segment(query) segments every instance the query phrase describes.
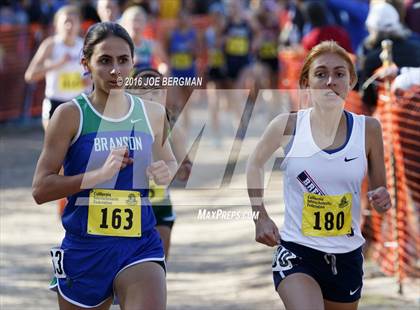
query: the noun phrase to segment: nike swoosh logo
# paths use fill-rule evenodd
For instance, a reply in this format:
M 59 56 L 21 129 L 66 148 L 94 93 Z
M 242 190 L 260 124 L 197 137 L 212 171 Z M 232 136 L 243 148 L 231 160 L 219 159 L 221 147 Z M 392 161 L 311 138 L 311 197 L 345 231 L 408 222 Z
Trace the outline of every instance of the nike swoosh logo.
M 356 290 L 352 291 L 353 290 L 350 290 L 350 294 L 351 296 L 355 294 L 360 288 L 360 285 Z
M 344 160 L 346 162 L 348 162 L 356 159 L 359 157 L 349 158 L 349 160 L 346 156 Z
M 131 123 L 133 124 L 138 122 L 142 120 L 143 119 L 137 119 L 135 120 L 131 119 Z

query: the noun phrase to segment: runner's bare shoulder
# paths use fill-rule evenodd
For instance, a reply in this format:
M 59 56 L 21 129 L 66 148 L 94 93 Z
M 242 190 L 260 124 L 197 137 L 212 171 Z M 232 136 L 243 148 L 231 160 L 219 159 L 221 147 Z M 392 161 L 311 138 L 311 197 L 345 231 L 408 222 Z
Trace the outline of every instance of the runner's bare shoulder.
M 369 116 L 365 116 L 365 148 L 368 153 L 372 148 L 381 147 L 382 149 L 382 128 L 381 124 L 378 119 Z
M 294 134 L 296 126 L 297 120 L 297 113 L 295 112 L 291 112 L 289 113 L 284 113 L 280 114 L 273 119 L 269 126 L 273 126 L 273 129 L 278 136 L 282 140 L 280 145 L 284 145 L 288 143 L 290 139 Z
M 64 139 L 68 139 L 70 140 L 77 135 L 79 129 L 80 121 L 81 117 L 82 117 L 80 109 L 73 100 L 62 104 L 58 106 L 49 122 L 47 130 L 47 134 L 58 135 Z
M 153 131 L 156 135 L 159 132 L 163 131 L 164 122 L 166 121 L 166 116 L 165 107 L 159 103 L 151 101 L 147 101 L 147 104 L 144 105 L 146 111 L 145 111 L 150 122 Z

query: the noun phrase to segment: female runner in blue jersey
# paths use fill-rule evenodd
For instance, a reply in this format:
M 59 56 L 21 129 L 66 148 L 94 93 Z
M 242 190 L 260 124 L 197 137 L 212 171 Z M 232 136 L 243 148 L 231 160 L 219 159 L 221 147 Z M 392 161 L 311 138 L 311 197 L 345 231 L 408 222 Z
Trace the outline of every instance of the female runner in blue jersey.
M 82 64 L 91 76 L 94 87 L 93 93 L 81 95 L 57 108 L 47 129 L 44 146 L 37 165 L 33 183 L 33 196 L 38 204 L 62 198 L 69 197 L 61 220 L 66 231 L 62 246 L 51 250 L 57 290 L 60 309 L 77 309 L 81 308 L 108 309 L 114 296 L 117 296 L 122 309 L 166 309 L 166 288 L 164 254 L 161 240 L 155 228 L 155 220 L 148 196 L 149 177 L 161 185 L 169 184 L 176 170 L 176 161 L 166 140 L 164 128 L 165 114 L 164 108 L 158 104 L 149 104 L 146 109 L 142 101 L 124 91 L 123 86 L 133 67 L 133 55 L 134 45 L 127 32 L 118 24 L 107 22 L 93 25 L 84 39 Z M 63 164 L 65 176 L 57 175 Z
M 374 118 L 354 114 L 344 110 L 344 100 L 357 81 L 355 69 L 346 51 L 333 41 L 325 41 L 314 47 L 307 56 L 300 77 L 300 86 L 307 96 L 312 108 L 300 110 L 296 113 L 279 115 L 270 123 L 249 160 L 247 172 L 248 190 L 253 210 L 261 212 L 259 218 L 255 221 L 256 241 L 269 246 L 278 246 L 273 259 L 272 267 L 275 288 L 287 309 L 327 309 L 336 310 L 357 309 L 362 290 L 363 264 L 362 248 L 364 241 L 360 228 L 361 206 L 360 202 L 361 184 L 366 173 L 368 174 L 370 190 L 367 195 L 371 206 L 381 213 L 391 208 L 390 196 L 386 188 L 383 142 L 380 123 Z M 264 164 L 279 147 L 285 152 L 282 163 L 285 207 L 284 227 L 280 232 L 267 213 L 263 201 Z

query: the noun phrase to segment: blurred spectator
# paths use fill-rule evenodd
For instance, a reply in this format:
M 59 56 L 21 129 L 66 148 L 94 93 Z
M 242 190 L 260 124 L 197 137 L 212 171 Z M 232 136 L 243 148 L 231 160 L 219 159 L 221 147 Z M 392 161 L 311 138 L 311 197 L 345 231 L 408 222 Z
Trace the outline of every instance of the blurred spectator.
M 27 1 L 25 6 L 27 15 L 28 15 L 29 23 L 37 23 L 41 24 L 42 22 L 43 17 L 43 13 L 41 9 L 41 1 L 39 0 L 30 0 L 32 1 Z
M 223 31 L 225 27 L 225 16 L 223 12 L 223 5 L 215 3 L 210 7 L 210 12 L 213 22 L 206 30 L 204 34 L 205 45 L 208 55 L 208 59 L 207 63 L 208 71 L 207 73 L 208 77 L 208 83 L 215 84 L 212 88 L 220 88 L 222 82 L 225 78 L 225 61 L 223 51 Z
M 0 8 L 0 25 L 13 25 L 15 22 L 13 12 L 13 8 L 9 5 L 5 5 Z
M 66 4 L 67 4 L 67 0 L 42 0 L 40 4 L 41 9 L 42 13 L 42 23 L 45 25 L 49 25 L 53 23 L 53 19 L 55 14 L 60 8 Z
M 188 11 L 183 10 L 179 12 L 179 17 L 177 20 L 177 24 L 173 31 L 169 35 L 166 41 L 166 47 L 167 53 L 170 57 L 170 63 L 172 75 L 178 77 L 192 77 L 196 76 L 196 63 L 198 40 L 196 31 L 191 23 L 191 17 Z
M 352 53 L 353 51 L 351 45 L 349 36 L 345 30 L 341 27 L 337 25 L 329 25 L 325 11 L 325 7 L 319 2 L 310 2 L 305 5 L 305 9 L 306 15 L 313 28 L 310 32 L 303 37 L 302 42 L 302 46 L 308 51 L 318 44 L 323 41 L 330 40 L 334 40 L 341 46 L 349 52 Z
M 392 5 L 396 10 L 399 16 L 399 20 L 402 25 L 404 22 L 406 11 L 405 0 L 383 0 L 377 1 L 379 0 L 374 0 L 370 2 L 372 4 L 380 2 L 380 1 L 385 2 Z
M 270 0 L 265 0 L 256 15 L 257 23 L 257 31 L 253 45 L 253 51 L 259 62 L 266 66 L 270 73 L 270 88 L 277 88 L 277 79 L 279 67 L 278 54 L 278 42 L 280 30 L 276 14 L 278 9 L 274 1 Z
M 187 10 L 181 10 L 177 19 L 177 23 L 166 39 L 165 49 L 169 57 L 171 76 L 178 78 L 193 78 L 197 76 L 197 64 L 196 60 L 199 52 L 199 48 L 198 33 L 191 23 L 191 16 Z M 194 88 L 187 86 L 171 88 L 168 97 L 168 104 L 174 116 L 178 116 L 183 107 L 189 99 Z M 184 120 L 187 129 L 190 123 L 188 110 L 187 108 Z
M 370 35 L 366 39 L 364 45 L 364 51 L 366 56 L 362 58 L 360 80 L 361 84 L 374 74 L 375 70 L 382 66 L 382 62 L 380 58 L 381 48 L 381 42 L 386 39 L 392 40 L 393 44 L 392 50 L 393 62 L 399 67 L 420 67 L 420 44 L 412 41 L 408 40 L 409 34 L 400 22 L 400 18 L 396 9 L 391 5 L 387 3 L 376 3 L 371 5 L 366 23 Z M 362 95 L 363 101 L 370 109 L 376 105 L 377 97 L 376 88 L 374 84 L 370 84 L 366 89 L 362 90 Z
M 125 8 L 128 8 L 132 6 L 139 6 L 145 11 L 148 16 L 152 16 L 155 17 L 158 15 L 159 9 L 159 4 L 160 0 L 131 0 L 127 2 L 126 1 Z
M 280 6 L 279 13 L 279 23 L 281 32 L 280 35 L 280 41 L 281 45 L 285 46 L 289 46 L 298 44 L 301 40 L 303 31 L 303 27 L 305 22 L 303 14 L 300 7 L 292 0 L 280 0 L 279 5 Z
M 151 69 L 149 68 L 160 69 L 157 65 L 163 62 L 166 66 L 160 66 L 161 70 L 158 70 L 165 75 L 168 61 L 166 54 L 159 42 L 149 39 L 144 38 L 144 33 L 147 22 L 147 14 L 141 6 L 131 6 L 124 11 L 121 17 L 120 24 L 126 29 L 133 41 L 134 45 L 134 62 L 135 76 L 140 71 L 144 69 Z
M 228 15 L 226 21 L 226 26 L 224 32 L 224 50 L 226 62 L 227 73 L 230 83 L 234 83 L 237 79 L 244 68 L 250 64 L 251 58 L 251 50 L 253 34 L 253 30 L 250 23 L 245 16 L 243 2 L 238 0 L 229 2 Z
M 28 23 L 29 19 L 27 14 L 24 8 L 24 1 L 4 1 L 0 7 L 0 25 L 23 25 Z
M 210 6 L 215 3 L 218 2 L 220 3 L 220 1 L 210 0 L 199 0 L 201 1 L 193 0 L 184 0 L 184 8 L 190 12 L 190 14 L 198 15 L 202 14 L 200 15 L 208 14 Z
M 314 26 L 311 22 L 306 14 L 307 6 L 312 3 L 316 3 L 322 6 L 323 10 L 323 15 L 324 15 L 327 22 L 327 24 L 334 25 L 340 25 L 341 17 L 337 15 L 336 16 L 334 11 L 331 11 L 327 4 L 327 0 L 294 0 L 301 9 L 304 14 L 305 22 L 303 26 L 303 35 L 307 34 L 312 30 Z
M 102 22 L 108 21 L 111 22 L 116 22 L 120 17 L 120 11 L 119 2 L 116 0 L 98 0 L 97 3 L 97 12 Z
M 182 7 L 182 1 L 180 0 L 160 0 L 159 16 L 164 19 L 168 19 L 175 18 L 178 16 L 179 12 Z
M 81 23 L 82 33 L 86 33 L 89 27 L 94 24 L 101 21 L 99 16 L 95 8 L 92 4 L 90 0 L 83 0 L 80 5 L 80 10 L 82 25 Z
M 407 30 L 411 30 L 410 29 L 405 23 L 406 18 L 407 10 L 409 7 L 407 1 L 399 0 L 382 0 L 390 4 L 397 10 L 399 16 L 400 22 Z M 420 34 L 416 32 L 412 32 L 410 31 L 408 39 L 411 41 L 416 41 L 420 43 Z M 415 17 L 420 18 L 418 10 L 417 12 L 417 17 L 416 15 L 414 15 L 414 19 Z M 420 24 L 420 23 L 417 18 L 417 25 Z M 418 7 L 420 6 L 420 2 L 417 6 Z
M 357 51 L 364 38 L 368 35 L 368 33 L 365 27 L 365 22 L 368 14 L 369 8 L 369 0 L 354 0 L 350 1 L 336 0 L 328 0 L 327 4 L 330 10 L 334 12 L 334 15 L 340 16 L 340 25 L 345 28 L 350 37 L 351 42 L 353 51 Z
M 417 85 L 420 86 L 420 67 L 415 68 L 411 67 L 404 67 L 402 68 L 401 69 L 401 73 L 395 79 L 392 85 L 392 89 L 395 90 L 399 89 L 402 90 L 406 90 L 410 89 L 413 85 Z
M 409 0 L 407 4 L 406 8 L 405 22 L 408 28 L 413 31 L 420 35 L 420 0 Z
M 226 75 L 225 61 L 223 51 L 223 33 L 225 26 L 225 17 L 223 4 L 215 3 L 210 8 L 210 12 L 213 23 L 206 30 L 204 36 L 206 49 L 208 54 L 207 69 L 207 89 L 209 89 L 208 96 L 208 101 L 211 118 L 211 126 L 214 137 L 214 143 L 216 147 L 221 147 L 220 115 L 221 103 L 225 96 L 223 96 L 223 92 L 214 92 L 213 89 L 223 89 Z

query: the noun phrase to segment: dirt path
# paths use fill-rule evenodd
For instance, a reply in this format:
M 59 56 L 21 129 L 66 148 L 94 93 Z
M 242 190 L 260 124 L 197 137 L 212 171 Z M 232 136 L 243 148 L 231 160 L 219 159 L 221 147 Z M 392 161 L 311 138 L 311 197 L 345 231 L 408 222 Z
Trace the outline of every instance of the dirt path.
M 201 220 L 197 218 L 200 207 L 210 210 L 222 208 L 226 211 L 233 210 L 248 211 L 248 203 L 245 190 L 195 190 L 185 191 L 175 188 L 172 193 L 178 216 L 173 232 L 173 241 L 169 264 L 168 281 L 168 309 L 282 309 L 281 303 L 273 288 L 270 271 L 272 249 L 256 244 L 253 240 L 253 225 L 251 220 Z M 57 216 L 55 203 L 49 203 L 43 206 L 36 206 L 32 200 L 30 187 L 36 161 L 39 155 L 42 144 L 42 131 L 38 128 L 30 128 L 26 130 L 1 130 L 0 159 L 0 308 L 5 310 L 12 309 L 57 309 L 55 295 L 47 290 L 51 274 L 51 266 L 48 250 L 59 243 L 63 235 L 63 230 Z M 406 285 L 406 295 L 401 297 L 397 295 L 397 288 L 392 278 L 378 277 L 370 277 L 376 269 L 374 262 L 368 262 L 366 269 L 367 276 L 360 309 L 418 309 L 418 299 L 419 283 Z M 277 197 L 281 179 L 274 180 L 267 192 L 270 212 L 278 224 L 282 219 L 282 207 L 275 204 L 282 197 Z M 217 150 L 208 146 L 208 160 L 217 159 Z

